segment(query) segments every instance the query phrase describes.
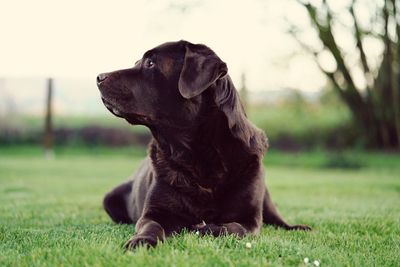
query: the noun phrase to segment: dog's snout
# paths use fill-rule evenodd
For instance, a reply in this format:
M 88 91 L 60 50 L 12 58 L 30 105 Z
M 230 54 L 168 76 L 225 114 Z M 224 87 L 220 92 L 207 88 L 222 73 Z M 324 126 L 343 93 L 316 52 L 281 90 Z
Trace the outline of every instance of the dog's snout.
M 108 73 L 102 73 L 98 75 L 97 78 L 97 83 L 100 83 L 106 80 L 108 77 L 109 76 Z

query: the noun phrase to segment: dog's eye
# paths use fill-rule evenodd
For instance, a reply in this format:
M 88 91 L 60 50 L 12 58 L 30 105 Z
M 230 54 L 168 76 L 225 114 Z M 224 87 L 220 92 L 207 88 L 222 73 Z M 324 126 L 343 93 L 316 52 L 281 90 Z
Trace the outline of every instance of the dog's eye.
M 150 59 L 147 59 L 146 62 L 146 67 L 148 68 L 152 68 L 154 66 L 154 62 Z

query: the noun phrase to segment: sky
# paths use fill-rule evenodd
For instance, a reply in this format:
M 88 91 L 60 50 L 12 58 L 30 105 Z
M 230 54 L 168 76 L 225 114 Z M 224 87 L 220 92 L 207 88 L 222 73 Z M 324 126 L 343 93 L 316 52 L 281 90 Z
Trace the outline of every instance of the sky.
M 324 85 L 324 78 L 318 75 L 316 67 L 310 62 L 300 61 L 286 62 L 288 56 L 300 49 L 285 31 L 286 27 L 284 17 L 295 14 L 306 17 L 303 8 L 291 1 L 269 1 L 257 0 L 241 1 L 199 0 L 175 1 L 156 0 L 106 1 L 66 1 L 44 0 L 28 1 L 14 0 L 1 2 L 0 15 L 0 31 L 1 35 L 0 54 L 0 76 L 45 76 L 94 78 L 98 73 L 131 66 L 147 50 L 164 42 L 183 39 L 196 43 L 203 43 L 215 50 L 228 65 L 232 77 L 239 82 L 241 72 L 246 72 L 249 89 L 256 90 L 287 87 L 299 87 L 304 90 L 316 90 Z
M 251 91 L 270 90 L 282 90 L 293 88 L 309 92 L 316 92 L 326 85 L 326 80 L 317 67 L 312 57 L 306 54 L 287 32 L 289 22 L 305 30 L 303 38 L 318 47 L 319 44 L 314 31 L 311 27 L 305 9 L 294 0 L 248 0 L 244 1 L 232 0 L 143 0 L 85 1 L 71 0 L 67 1 L 51 0 L 16 0 L 10 1 L 0 0 L 0 78 L 6 79 L 11 78 L 53 77 L 57 79 L 75 79 L 86 83 L 70 90 L 71 94 L 84 94 L 88 97 L 96 90 L 95 79 L 98 73 L 131 67 L 142 56 L 145 51 L 164 42 L 184 39 L 194 43 L 204 43 L 213 49 L 228 65 L 229 73 L 238 88 L 241 84 L 241 74 L 245 72 L 247 86 Z M 12 93 L 17 95 L 36 94 L 25 86 L 21 86 Z M 343 9 L 349 0 L 336 0 L 332 2 L 335 9 Z M 327 55 L 321 59 L 323 64 L 329 68 L 335 68 L 332 59 Z M 353 46 L 344 33 L 342 37 L 344 45 Z M 80 87 L 85 87 L 89 84 L 87 92 L 82 92 Z M 373 51 L 380 49 L 372 46 Z

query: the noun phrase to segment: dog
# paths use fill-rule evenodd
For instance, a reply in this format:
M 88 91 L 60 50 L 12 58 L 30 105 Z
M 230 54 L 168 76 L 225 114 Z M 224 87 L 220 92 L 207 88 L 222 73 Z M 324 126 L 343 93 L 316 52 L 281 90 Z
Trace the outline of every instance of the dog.
M 276 208 L 265 185 L 262 158 L 268 147 L 266 135 L 254 126 L 247 118 L 236 90 L 228 73 L 227 65 L 208 47 L 202 44 L 195 44 L 182 40 L 177 42 L 168 42 L 147 51 L 134 67 L 98 75 L 97 84 L 105 107 L 113 114 L 134 125 L 138 124 L 148 127 L 153 137 L 149 145 L 149 156 L 144 160 L 136 173 L 126 182 L 106 194 L 103 203 L 104 209 L 115 223 L 135 224 L 136 233 L 125 244 L 125 249 L 133 249 L 141 245 L 153 247 L 167 237 L 184 229 L 214 236 L 231 235 L 242 236 L 259 233 L 263 223 L 290 230 L 310 230 L 310 227 L 303 225 L 290 225 L 283 220 Z

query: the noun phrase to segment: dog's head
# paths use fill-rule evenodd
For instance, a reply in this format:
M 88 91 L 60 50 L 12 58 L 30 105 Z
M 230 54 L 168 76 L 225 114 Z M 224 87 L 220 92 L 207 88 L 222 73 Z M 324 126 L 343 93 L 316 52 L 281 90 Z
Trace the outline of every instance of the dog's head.
M 166 43 L 147 51 L 140 60 L 136 62 L 133 68 L 125 69 L 98 75 L 97 84 L 100 90 L 102 99 L 105 105 L 114 115 L 124 118 L 131 123 L 148 125 L 164 123 L 173 124 L 177 126 L 186 126 L 195 119 L 200 107 L 202 93 L 219 79 L 227 76 L 227 66 L 212 50 L 204 45 L 194 44 L 184 41 Z
M 204 45 L 190 43 L 186 41 L 166 43 L 147 51 L 142 58 L 132 68 L 101 74 L 97 78 L 97 84 L 100 90 L 102 99 L 105 105 L 114 115 L 124 118 L 132 124 L 143 124 L 153 129 L 167 129 L 172 127 L 180 129 L 195 129 L 199 125 L 198 118 L 202 119 L 206 117 L 203 112 L 204 108 L 217 110 L 213 114 L 223 114 L 228 122 L 224 125 L 214 125 L 210 127 L 227 127 L 235 138 L 240 140 L 253 151 L 261 155 L 267 147 L 267 141 L 263 133 L 259 132 L 247 119 L 235 88 L 227 73 L 227 66 L 211 49 Z M 214 118 L 205 118 L 211 120 Z

